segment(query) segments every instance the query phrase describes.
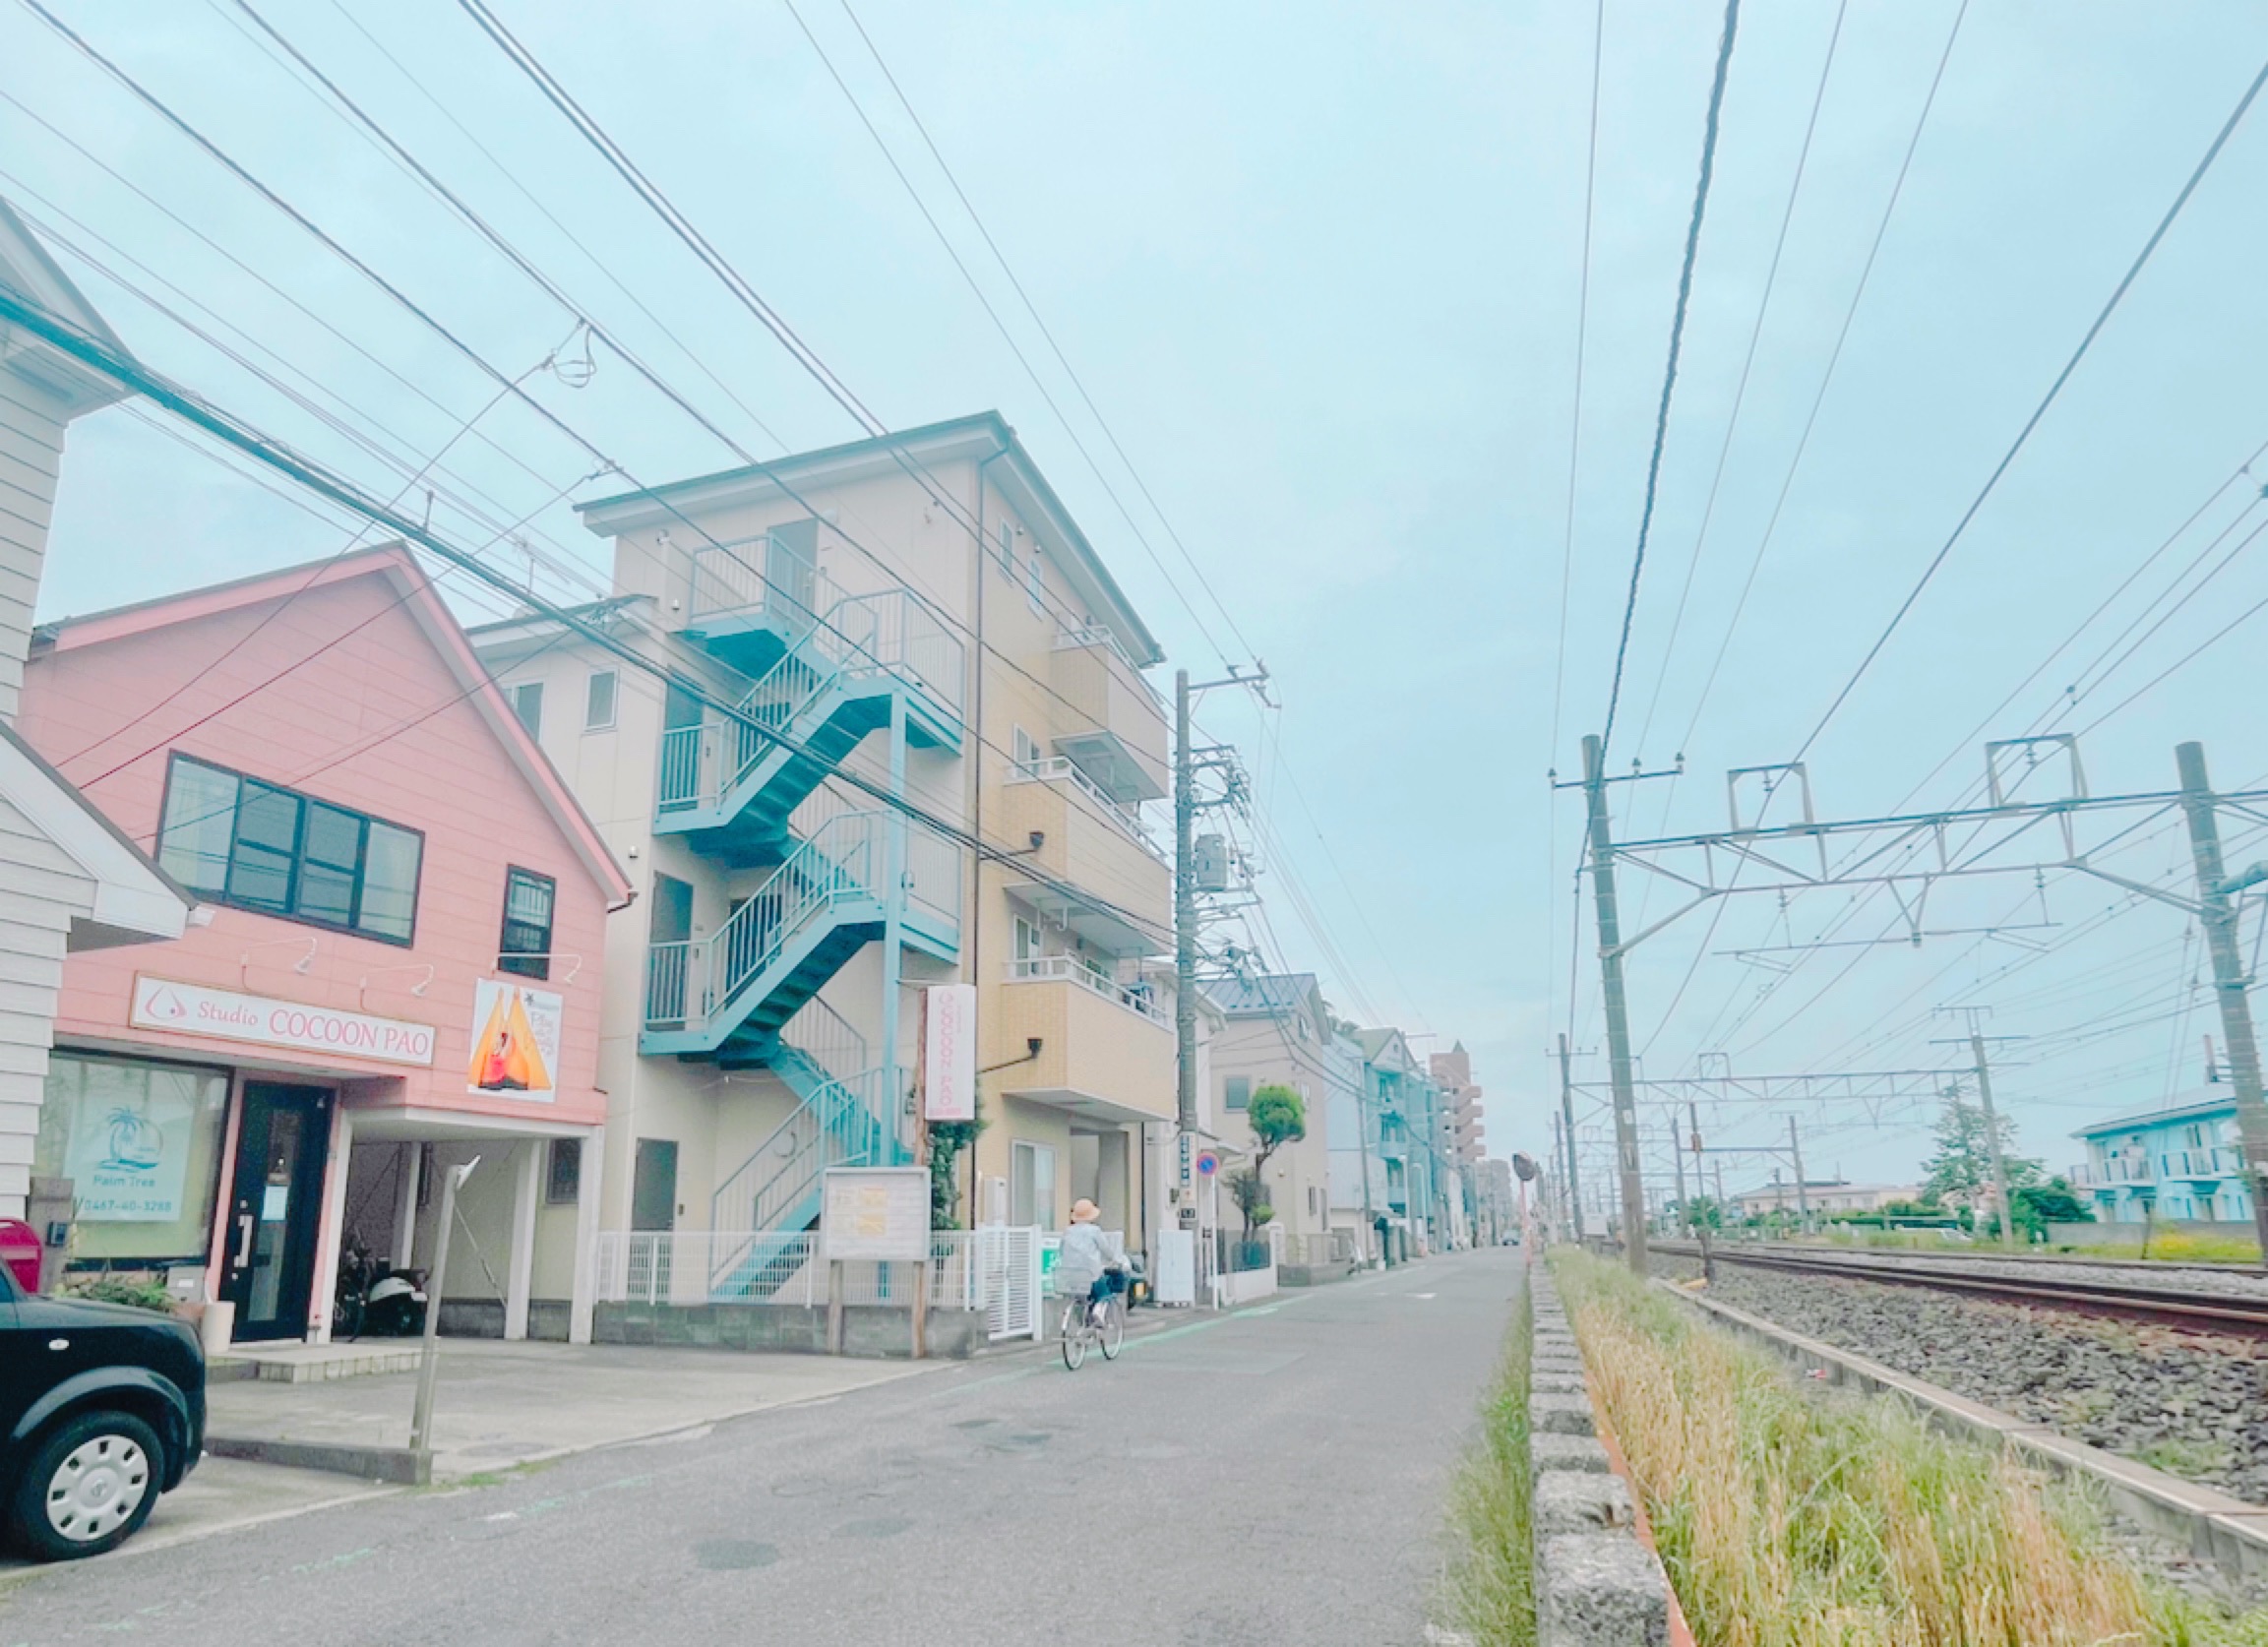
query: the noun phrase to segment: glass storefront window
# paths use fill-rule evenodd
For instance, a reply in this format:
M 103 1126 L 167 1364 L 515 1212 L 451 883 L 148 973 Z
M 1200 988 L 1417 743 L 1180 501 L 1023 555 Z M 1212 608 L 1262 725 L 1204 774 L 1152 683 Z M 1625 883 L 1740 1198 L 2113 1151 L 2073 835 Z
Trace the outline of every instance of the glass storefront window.
M 33 1174 L 71 1179 L 77 1209 L 72 1256 L 75 1260 L 202 1261 L 208 1253 L 229 1084 L 227 1072 L 58 1052 L 51 1058 L 33 1156 Z

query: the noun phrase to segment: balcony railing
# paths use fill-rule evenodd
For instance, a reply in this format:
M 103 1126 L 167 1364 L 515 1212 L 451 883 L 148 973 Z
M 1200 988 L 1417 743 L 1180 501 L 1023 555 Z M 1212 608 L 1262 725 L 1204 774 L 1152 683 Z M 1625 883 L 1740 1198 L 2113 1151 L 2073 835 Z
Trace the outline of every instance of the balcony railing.
M 1088 800 L 1092 807 L 1130 840 L 1162 865 L 1171 868 L 1171 855 L 1150 837 L 1138 815 L 1131 808 L 1109 797 L 1075 762 L 1062 756 L 1009 763 L 1007 783 L 1034 782 L 1070 785 Z
M 1164 1010 L 1146 982 L 1122 984 L 1108 974 L 1094 969 L 1077 957 L 1064 953 L 1009 962 L 1009 977 L 1011 982 L 1052 981 L 1073 981 L 1102 998 L 1154 1022 L 1165 1022 Z
M 2238 1176 L 2245 1171 L 2241 1149 L 2234 1146 L 2213 1146 L 2168 1152 L 2159 1157 L 2160 1170 L 2165 1177 L 2196 1181 Z
M 2123 1185 L 2148 1185 L 2157 1182 L 2152 1161 L 2146 1155 L 2109 1157 L 2104 1160 L 2079 1163 L 2070 1170 L 2070 1180 L 2075 1186 L 2086 1188 L 2106 1188 Z

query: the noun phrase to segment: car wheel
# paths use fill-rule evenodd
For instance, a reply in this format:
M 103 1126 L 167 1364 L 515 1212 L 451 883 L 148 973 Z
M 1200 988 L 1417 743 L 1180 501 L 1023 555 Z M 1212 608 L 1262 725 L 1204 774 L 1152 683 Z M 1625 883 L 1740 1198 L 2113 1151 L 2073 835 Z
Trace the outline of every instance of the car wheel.
M 19 1535 L 31 1555 L 43 1560 L 71 1559 L 100 1554 L 116 1547 L 145 1523 L 159 1494 L 161 1447 L 156 1435 L 144 1421 L 123 1412 L 93 1412 L 72 1416 L 44 1435 L 31 1450 L 17 1486 L 14 1518 Z

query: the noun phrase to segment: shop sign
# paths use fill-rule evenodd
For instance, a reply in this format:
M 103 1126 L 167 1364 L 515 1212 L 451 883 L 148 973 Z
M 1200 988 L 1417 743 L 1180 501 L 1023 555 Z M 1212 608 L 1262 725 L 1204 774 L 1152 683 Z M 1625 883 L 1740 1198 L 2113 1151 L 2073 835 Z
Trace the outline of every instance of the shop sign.
M 976 1119 L 975 1022 L 976 991 L 972 984 L 932 985 L 925 990 L 923 1071 L 924 1118 L 931 1123 L 964 1123 Z
M 434 1061 L 437 1031 L 430 1025 L 138 975 L 135 982 L 130 1022 L 136 1027 L 173 1031 L 261 1045 L 334 1054 L 387 1063 L 429 1067 Z
M 516 980 L 481 980 L 476 984 L 467 1091 L 548 1103 L 556 1100 L 564 1009 L 564 998 L 557 993 L 531 988 Z

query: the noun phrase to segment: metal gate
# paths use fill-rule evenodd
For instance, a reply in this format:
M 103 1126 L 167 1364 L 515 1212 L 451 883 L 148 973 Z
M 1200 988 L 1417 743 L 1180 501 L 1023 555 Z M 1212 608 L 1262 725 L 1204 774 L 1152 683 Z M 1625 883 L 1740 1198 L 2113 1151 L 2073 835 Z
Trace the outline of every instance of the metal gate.
M 1041 1232 L 1035 1227 L 985 1226 L 977 1230 L 978 1260 L 989 1338 L 993 1341 L 1043 1336 L 1039 1304 Z

